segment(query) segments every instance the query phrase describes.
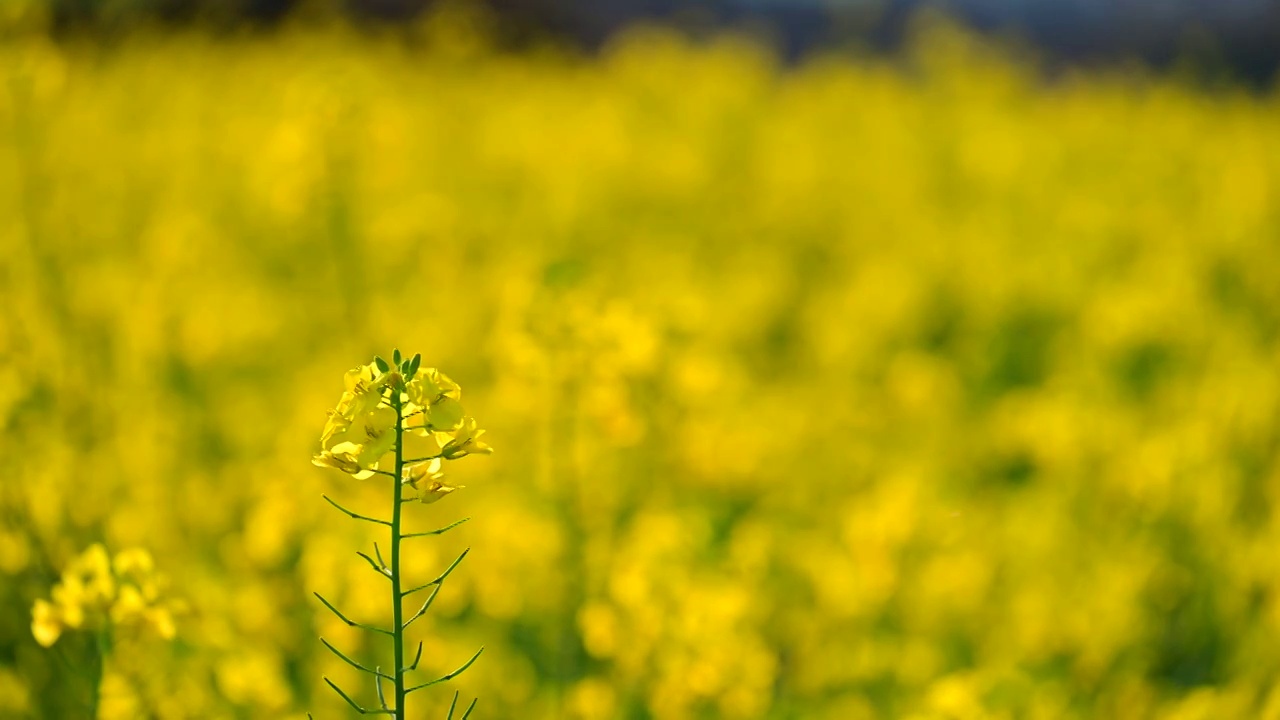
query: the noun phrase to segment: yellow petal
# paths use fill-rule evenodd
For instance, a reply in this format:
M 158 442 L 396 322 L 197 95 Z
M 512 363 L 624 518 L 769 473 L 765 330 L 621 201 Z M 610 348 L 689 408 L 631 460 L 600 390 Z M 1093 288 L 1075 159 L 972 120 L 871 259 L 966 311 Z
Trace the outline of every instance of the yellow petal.
M 110 609 L 111 622 L 118 624 L 126 624 L 132 622 L 141 617 L 146 607 L 146 603 L 141 593 L 133 585 L 124 585 L 121 589 L 119 596 Z
M 421 492 L 420 501 L 424 504 L 430 504 L 465 486 L 451 486 L 438 481 L 433 481 L 424 485 Z
M 144 576 L 150 574 L 154 568 L 153 560 L 149 552 L 141 548 L 130 548 L 117 553 L 113 563 L 116 573 L 121 576 L 130 575 Z
M 330 449 L 335 445 L 346 440 L 346 436 L 351 426 L 351 421 L 337 411 L 330 411 L 321 439 L 321 449 Z
M 337 444 L 332 450 L 326 450 L 313 457 L 313 464 L 322 467 L 331 467 L 350 474 L 358 474 L 364 471 L 357 460 L 357 456 L 362 450 L 361 446 L 348 442 Z
M 176 626 L 171 613 L 167 609 L 161 608 L 153 608 L 147 611 L 146 618 L 148 623 L 156 632 L 161 637 L 167 640 L 173 638 L 176 634 Z
M 371 365 L 362 365 L 347 371 L 344 377 L 344 385 L 347 392 L 354 393 L 358 386 L 363 386 L 376 378 L 377 374 L 376 368 Z
M 456 459 L 469 454 L 489 454 L 493 451 L 490 446 L 479 439 L 486 431 L 477 429 L 477 424 L 474 418 L 468 417 L 462 420 L 452 439 L 442 448 L 442 455 L 448 459 Z
M 403 471 L 404 475 L 403 480 L 417 488 L 422 481 L 435 481 L 443 477 L 440 458 L 433 458 L 427 461 L 406 466 Z
M 405 448 L 404 453 L 406 458 L 430 458 L 441 454 L 442 444 L 435 434 L 422 430 L 404 433 L 403 441 Z
M 429 406 L 426 411 L 428 425 L 437 430 L 449 430 L 457 427 L 463 421 L 463 407 L 457 399 L 445 396 Z
M 62 631 L 62 627 L 57 610 L 52 604 L 44 600 L 36 600 L 33 610 L 32 633 L 38 644 L 46 648 L 52 646 L 58 639 Z

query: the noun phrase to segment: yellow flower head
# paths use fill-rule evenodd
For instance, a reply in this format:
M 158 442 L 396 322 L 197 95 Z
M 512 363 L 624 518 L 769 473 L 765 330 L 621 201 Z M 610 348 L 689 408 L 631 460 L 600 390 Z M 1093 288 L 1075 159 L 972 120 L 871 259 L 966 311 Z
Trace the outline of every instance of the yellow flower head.
M 65 630 L 136 626 L 150 628 L 166 639 L 175 634 L 170 603 L 161 599 L 162 576 L 156 574 L 150 553 L 138 548 L 124 550 L 112 558 L 101 544 L 95 544 L 70 562 L 59 582 L 52 590 L 52 602 L 40 599 L 35 602 L 32 611 L 32 634 L 40 645 L 47 647 L 53 645 Z
M 112 571 L 110 559 L 105 547 L 100 544 L 94 544 L 72 562 L 64 574 L 64 579 L 69 577 L 75 580 L 74 584 L 83 595 L 83 601 L 90 603 L 98 603 L 109 602 L 114 598 L 116 591 L 115 577 Z
M 398 351 L 393 356 L 394 364 L 377 357 L 372 363 L 352 369 L 345 376 L 343 393 L 336 407 L 330 411 L 321 438 L 321 450 L 313 459 L 314 465 L 337 469 L 359 479 L 368 478 L 379 472 L 385 473 L 398 440 L 401 444 L 400 457 L 414 461 L 403 469 L 402 482 L 420 491 L 423 502 L 432 502 L 459 488 L 440 481 L 439 459 L 459 459 L 470 454 L 489 454 L 493 449 L 480 438 L 485 432 L 479 429 L 474 418 L 466 417 L 462 407 L 460 386 L 436 368 L 420 368 L 420 354 L 403 361 Z

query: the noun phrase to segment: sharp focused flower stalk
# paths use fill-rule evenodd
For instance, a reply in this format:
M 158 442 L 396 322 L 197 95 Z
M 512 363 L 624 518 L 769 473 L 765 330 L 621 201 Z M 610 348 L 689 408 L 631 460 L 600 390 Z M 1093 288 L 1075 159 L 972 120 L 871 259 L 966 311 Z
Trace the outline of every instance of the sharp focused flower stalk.
M 484 441 L 474 419 L 463 415 L 460 386 L 434 368 L 420 368 L 421 355 L 404 360 L 397 348 L 390 363 L 380 357 L 347 373 L 345 390 L 336 408 L 331 412 L 321 437 L 321 452 L 312 460 L 317 466 L 334 468 L 361 480 L 382 476 L 392 479 L 392 508 L 390 521 L 352 512 L 326 496 L 325 500 L 351 518 L 386 526 L 389 531 L 389 562 L 385 562 L 376 542 L 373 556 L 358 553 L 374 570 L 391 580 L 392 626 L 390 630 L 354 622 L 317 592 L 316 597 L 345 624 L 390 637 L 393 647 L 392 674 L 357 663 L 321 637 L 323 645 L 352 667 L 373 675 L 380 708 L 364 708 L 327 677 L 323 680 L 360 714 L 387 715 L 402 720 L 408 694 L 452 679 L 470 667 L 483 648 L 453 672 L 412 686 L 406 674 L 418 668 L 423 648 L 420 642 L 412 663 L 406 664 L 405 633 L 408 627 L 428 610 L 445 581 L 470 550 L 466 550 L 435 580 L 404 590 L 401 569 L 402 540 L 444 533 L 462 523 L 465 519 L 431 532 L 403 533 L 403 505 L 416 499 L 430 504 L 461 488 L 444 482 L 443 462 L 493 451 Z M 405 621 L 403 599 L 428 587 L 432 590 L 418 611 Z M 382 682 L 391 682 L 393 703 L 388 703 Z M 452 720 L 457 700 L 456 692 L 447 716 Z M 474 699 L 461 717 L 467 719 L 475 705 Z M 404 496 L 406 485 L 415 495 Z
M 404 653 L 403 649 L 404 639 L 403 607 L 401 589 L 400 556 L 402 503 L 400 485 L 398 481 L 392 483 L 392 497 L 393 513 L 390 534 L 391 575 L 394 637 L 395 679 L 395 707 L 400 717 L 404 717 L 403 711 L 406 693 L 403 664 Z M 393 405 L 396 412 L 397 421 L 395 431 L 395 479 L 404 478 L 404 464 L 402 416 L 403 404 L 398 392 L 393 391 Z

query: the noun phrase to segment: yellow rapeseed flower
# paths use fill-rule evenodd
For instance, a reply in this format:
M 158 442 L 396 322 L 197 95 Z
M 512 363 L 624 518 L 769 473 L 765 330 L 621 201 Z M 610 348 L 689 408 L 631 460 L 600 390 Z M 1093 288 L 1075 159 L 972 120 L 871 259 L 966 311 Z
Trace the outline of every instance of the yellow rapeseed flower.
M 60 613 L 55 605 L 43 599 L 37 599 L 33 608 L 32 632 L 38 644 L 44 647 L 51 647 L 59 638 L 63 630 L 63 625 Z
M 406 385 L 406 394 L 408 401 L 405 414 L 407 427 L 411 428 L 438 431 L 447 431 L 458 427 L 463 417 L 460 386 L 435 368 L 424 368 L 415 374 L 412 380 Z
M 125 577 L 144 577 L 154 572 L 154 562 L 149 552 L 141 548 L 130 548 L 117 553 L 113 561 L 114 570 L 117 575 Z
M 442 461 L 437 457 L 426 461 L 409 465 L 404 468 L 404 474 L 403 483 L 409 485 L 418 491 L 420 501 L 424 504 L 434 503 L 447 495 L 465 486 L 454 486 L 443 482 Z
M 344 442 L 337 445 L 331 450 L 325 450 L 313 457 L 313 464 L 320 467 L 331 467 L 353 475 L 358 479 L 364 479 L 375 474 L 372 470 L 368 470 L 361 467 L 358 458 L 362 450 L 361 446 L 348 442 Z
M 478 429 L 476 420 L 472 417 L 466 417 L 454 433 L 452 439 L 446 443 L 442 450 L 442 457 L 451 460 L 463 457 L 469 454 L 491 454 L 493 449 L 480 438 L 486 431 Z
M 82 629 L 96 631 L 125 626 L 148 627 L 167 640 L 176 633 L 171 603 L 161 598 L 162 577 L 155 572 L 152 557 L 146 550 L 135 548 L 122 551 L 113 559 L 102 545 L 96 543 L 71 561 L 51 593 L 52 601 L 37 599 L 32 609 L 32 633 L 38 643 L 46 647 L 53 645 L 66 630 Z

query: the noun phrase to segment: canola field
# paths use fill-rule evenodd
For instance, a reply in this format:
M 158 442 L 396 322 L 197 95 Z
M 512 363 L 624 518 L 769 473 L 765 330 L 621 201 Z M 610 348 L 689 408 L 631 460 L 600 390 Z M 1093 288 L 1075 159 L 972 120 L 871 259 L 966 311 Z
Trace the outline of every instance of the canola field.
M 97 543 L 165 576 L 173 625 L 117 634 L 101 675 L 100 718 L 353 718 L 324 675 L 373 706 L 373 684 L 318 644 L 321 635 L 373 665 L 388 645 L 344 625 L 314 599 L 318 590 L 363 623 L 384 620 L 387 588 L 358 557 L 380 533 L 329 508 L 322 492 L 355 509 L 381 508 L 384 486 L 311 465 L 345 371 L 397 346 L 457 380 L 496 453 L 447 468 L 460 492 L 404 511 L 411 531 L 472 519 L 443 536 L 406 543 L 405 571 L 426 580 L 471 548 L 411 637 L 424 642 L 423 673 L 443 673 L 485 647 L 477 664 L 450 684 L 415 695 L 414 717 L 444 718 L 453 688 L 479 700 L 473 719 L 1200 720 L 1280 719 L 1280 96 L 1114 70 L 1039 78 L 1024 63 L 946 27 L 925 31 L 903 58 L 821 57 L 787 68 L 755 42 L 729 36 L 696 44 L 659 31 L 633 31 L 591 60 L 552 50 L 496 52 L 464 24 L 425 25 L 416 40 L 303 27 L 263 36 L 139 36 L 104 47 L 9 37 L 0 49 L 0 718 L 84 718 L 93 646 L 71 629 L 48 649 L 33 636 L 32 609 L 80 554 Z

